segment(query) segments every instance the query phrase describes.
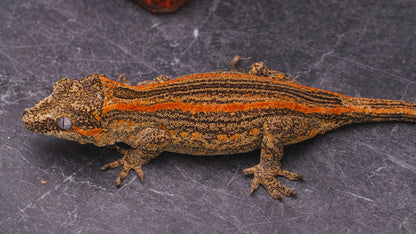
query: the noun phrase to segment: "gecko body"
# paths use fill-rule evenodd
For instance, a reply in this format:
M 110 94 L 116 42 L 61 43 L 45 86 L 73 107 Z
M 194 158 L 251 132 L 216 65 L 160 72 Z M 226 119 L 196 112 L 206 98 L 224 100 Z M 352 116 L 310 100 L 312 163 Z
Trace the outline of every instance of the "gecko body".
M 116 161 L 105 165 L 102 169 L 124 166 L 116 181 L 118 186 L 132 168 L 143 181 L 142 166 L 164 151 L 193 155 L 222 155 L 248 152 L 261 149 L 260 163 L 244 170 L 244 174 L 254 174 L 250 194 L 262 184 L 274 199 L 279 199 L 297 194 L 282 184 L 274 177 L 282 176 L 292 180 L 302 180 L 303 176 L 282 169 L 280 164 L 284 146 L 304 141 L 318 135 L 348 124 L 367 122 L 394 121 L 416 122 L 416 104 L 403 101 L 355 98 L 332 92 L 300 85 L 283 73 L 271 69 L 259 62 L 252 65 L 250 72 L 216 72 L 187 75 L 170 80 L 163 76 L 133 86 L 108 79 L 104 75 L 95 74 L 78 80 L 62 79 L 55 84 L 51 95 L 34 106 L 24 111 L 23 122 L 29 130 L 83 143 L 90 143 L 100 146 L 110 146 L 120 142 L 130 145 L 131 149 L 114 147 L 125 156 Z

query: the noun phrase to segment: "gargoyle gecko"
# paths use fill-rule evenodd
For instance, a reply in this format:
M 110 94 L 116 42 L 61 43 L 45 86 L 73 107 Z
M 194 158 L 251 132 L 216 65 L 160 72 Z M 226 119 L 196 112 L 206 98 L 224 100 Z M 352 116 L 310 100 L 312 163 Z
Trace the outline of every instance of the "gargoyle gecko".
M 116 181 L 118 186 L 132 168 L 143 182 L 142 166 L 165 151 L 191 155 L 222 155 L 248 152 L 261 149 L 259 164 L 244 170 L 244 174 L 254 174 L 250 194 L 262 184 L 274 199 L 296 195 L 295 191 L 281 184 L 275 177 L 282 176 L 292 180 L 303 180 L 302 175 L 282 169 L 280 161 L 283 155 L 284 146 L 304 141 L 318 135 L 348 124 L 367 122 L 394 121 L 416 122 L 416 104 L 404 101 L 358 98 L 354 98 L 336 93 L 299 85 L 293 79 L 258 62 L 253 64 L 248 73 L 234 71 L 226 72 L 215 72 L 187 75 L 171 80 L 164 76 L 134 86 L 110 80 L 103 75 L 95 74 L 78 80 L 62 79 L 55 84 L 51 95 L 23 112 L 23 122 L 27 129 L 37 132 L 83 143 L 91 143 L 97 146 L 111 146 L 118 142 L 122 142 L 132 147 L 128 149 L 115 146 L 124 156 L 116 161 L 103 166 L 102 170 L 124 166 Z

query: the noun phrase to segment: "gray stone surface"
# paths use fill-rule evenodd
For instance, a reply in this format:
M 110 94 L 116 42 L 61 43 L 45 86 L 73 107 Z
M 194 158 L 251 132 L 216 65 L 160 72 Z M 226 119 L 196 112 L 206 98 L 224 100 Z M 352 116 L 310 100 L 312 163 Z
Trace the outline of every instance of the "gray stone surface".
M 127 0 L 35 0 L 1 0 L 0 8 L 0 233 L 237 233 L 416 233 L 416 125 L 408 123 L 386 123 L 349 126 L 286 148 L 283 168 L 303 174 L 306 182 L 279 181 L 298 191 L 298 198 L 287 198 L 282 202 L 273 200 L 262 187 L 250 197 L 249 192 L 251 177 L 243 175 L 242 170 L 258 162 L 259 152 L 233 156 L 197 157 L 165 153 L 144 167 L 145 183 L 141 184 L 132 172 L 118 189 L 113 183 L 120 169 L 100 172 L 100 166 L 117 159 L 120 154 L 90 145 L 85 145 L 39 135 L 26 130 L 20 121 L 22 111 L 48 95 L 54 82 L 64 77 L 77 78 L 93 73 L 103 73 L 114 80 L 123 72 L 134 82 L 153 78 L 160 74 L 171 76 L 229 68 L 229 61 L 236 55 L 251 56 L 294 77 L 299 83 L 355 96 L 416 101 L 416 6 L 414 0 L 392 1 L 244 1 L 194 0 L 174 14 L 154 15 Z

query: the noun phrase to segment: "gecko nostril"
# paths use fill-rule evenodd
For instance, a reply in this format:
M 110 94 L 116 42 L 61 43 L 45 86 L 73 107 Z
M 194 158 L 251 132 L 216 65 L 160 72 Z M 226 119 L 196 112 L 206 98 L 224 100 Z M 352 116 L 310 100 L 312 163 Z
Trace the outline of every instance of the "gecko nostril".
M 26 109 L 23 111 L 23 116 L 24 116 L 30 112 Z

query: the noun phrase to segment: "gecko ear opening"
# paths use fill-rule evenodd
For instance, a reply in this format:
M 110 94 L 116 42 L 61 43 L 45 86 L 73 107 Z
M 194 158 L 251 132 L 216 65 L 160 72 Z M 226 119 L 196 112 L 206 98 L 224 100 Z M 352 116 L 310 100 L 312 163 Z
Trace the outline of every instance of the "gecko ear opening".
M 59 128 L 66 131 L 67 130 L 69 130 L 72 126 L 72 122 L 70 118 L 65 116 L 63 117 L 61 117 L 56 120 L 56 123 Z

